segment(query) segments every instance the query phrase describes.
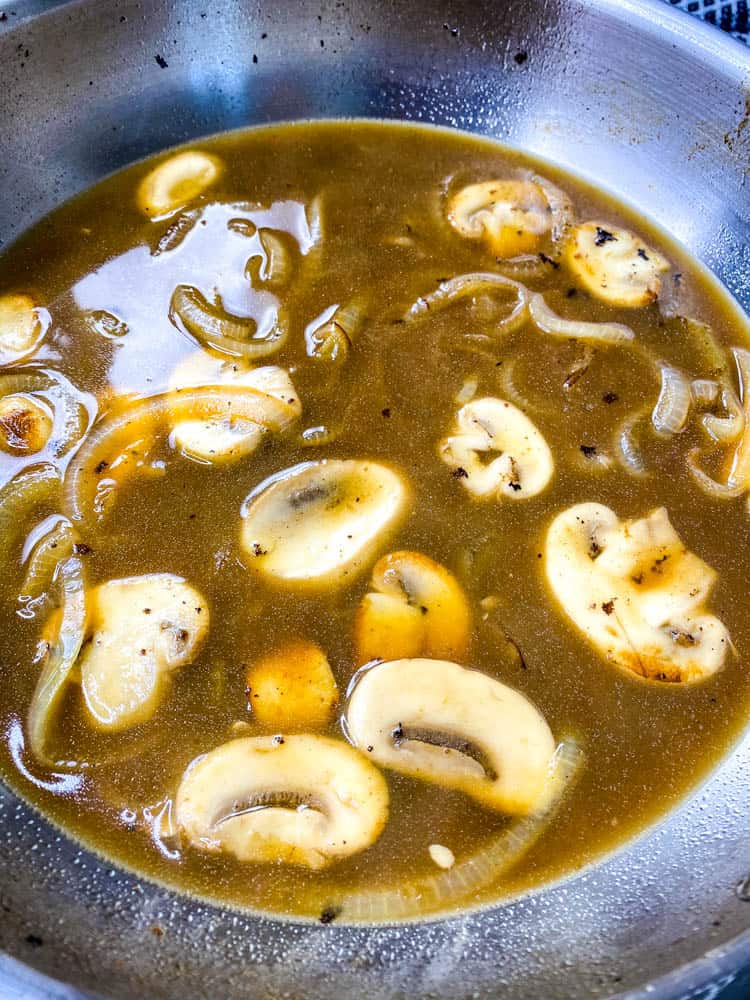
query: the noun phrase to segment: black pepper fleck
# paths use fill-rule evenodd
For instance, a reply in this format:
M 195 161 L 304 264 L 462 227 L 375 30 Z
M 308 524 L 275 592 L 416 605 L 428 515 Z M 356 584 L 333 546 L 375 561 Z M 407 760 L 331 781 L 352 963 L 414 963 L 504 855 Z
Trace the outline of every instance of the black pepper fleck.
M 328 906 L 322 911 L 319 919 L 322 924 L 331 924 L 341 912 L 341 907 Z

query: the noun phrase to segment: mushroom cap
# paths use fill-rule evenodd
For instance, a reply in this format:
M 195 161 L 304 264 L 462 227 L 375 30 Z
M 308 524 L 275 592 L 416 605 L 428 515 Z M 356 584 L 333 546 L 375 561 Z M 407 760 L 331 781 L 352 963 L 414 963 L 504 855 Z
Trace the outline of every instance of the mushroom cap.
M 137 204 L 142 213 L 152 220 L 165 218 L 194 200 L 216 181 L 222 172 L 223 166 L 218 157 L 198 150 L 188 150 L 173 155 L 162 161 L 143 178 L 137 190 Z
M 94 589 L 88 599 L 89 611 L 88 630 L 90 637 L 79 658 L 83 696 L 90 719 L 97 728 L 113 732 L 124 730 L 152 718 L 165 696 L 172 673 L 193 659 L 207 634 L 209 623 L 208 607 L 200 593 L 181 578 L 170 574 L 152 574 L 144 576 L 113 580 Z
M 525 180 L 506 179 L 486 181 L 469 185 L 461 189 L 451 198 L 448 208 L 448 220 L 455 230 L 467 239 L 483 240 L 496 255 L 505 257 L 531 252 L 538 246 L 542 237 L 550 232 L 552 221 L 550 205 L 541 187 L 532 181 Z
M 350 698 L 346 719 L 349 738 L 377 764 L 410 776 L 460 790 L 491 809 L 518 815 L 532 813 L 544 803 L 556 743 L 545 719 L 524 695 L 487 675 L 449 661 L 417 658 L 384 662 L 363 670 Z
M 334 861 L 363 851 L 377 840 L 387 820 L 389 800 L 387 785 L 381 773 L 364 757 L 346 743 L 323 736 L 297 735 L 280 737 L 261 736 L 235 739 L 194 760 L 185 772 L 175 800 L 176 822 L 193 847 L 206 851 L 231 853 L 242 862 L 283 862 L 321 869 Z
M 241 542 L 253 570 L 282 582 L 320 586 L 343 586 L 350 582 L 364 569 L 379 545 L 385 541 L 407 507 L 408 489 L 403 477 L 387 466 L 367 460 L 321 460 L 297 465 L 271 477 L 254 490 L 244 503 Z
M 32 454 L 42 450 L 48 442 L 53 430 L 53 417 L 48 406 L 32 396 L 24 393 L 13 393 L 0 398 L 0 449 L 13 454 Z
M 661 275 L 669 269 L 669 262 L 635 234 L 621 227 L 614 227 L 602 222 L 590 221 L 571 229 L 563 249 L 562 260 L 584 288 L 597 298 L 611 305 L 629 308 L 639 308 L 652 302 L 658 297 L 661 287 Z
M 662 507 L 635 521 L 621 521 L 613 510 L 595 503 L 582 503 L 565 510 L 554 519 L 548 531 L 545 546 L 545 570 L 551 590 L 572 622 L 605 659 L 642 677 L 656 681 L 691 682 L 701 680 L 719 669 L 731 644 L 727 629 L 717 617 L 707 612 L 706 604 L 716 580 L 716 572 L 686 547 L 671 524 L 666 509 Z
M 466 654 L 471 632 L 471 614 L 468 602 L 458 582 L 448 570 L 422 553 L 413 551 L 397 551 L 382 557 L 374 567 L 371 580 L 371 590 L 363 597 L 356 614 L 354 632 L 358 663 L 364 663 L 376 658 L 385 660 L 419 656 L 460 659 Z
M 266 653 L 249 666 L 246 676 L 246 690 L 249 708 L 257 722 L 266 727 L 272 726 L 279 730 L 310 729 L 322 726 L 329 722 L 338 700 L 338 688 L 327 657 L 321 648 L 311 641 L 297 638 L 288 641 Z
M 438 448 L 440 456 L 461 478 L 461 485 L 477 498 L 523 500 L 539 494 L 547 487 L 554 470 L 554 460 L 546 440 L 532 421 L 517 407 L 508 401 L 493 397 L 485 397 L 468 402 L 458 410 L 451 435 L 441 441 Z M 497 452 L 498 456 L 486 465 L 480 456 L 488 452 Z

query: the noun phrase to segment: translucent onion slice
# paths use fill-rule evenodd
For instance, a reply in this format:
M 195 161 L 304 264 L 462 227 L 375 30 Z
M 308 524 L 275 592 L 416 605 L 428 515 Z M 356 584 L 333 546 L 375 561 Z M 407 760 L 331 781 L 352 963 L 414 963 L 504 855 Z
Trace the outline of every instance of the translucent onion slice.
M 55 641 L 50 648 L 30 705 L 27 724 L 29 747 L 40 762 L 52 766 L 56 763 L 49 759 L 46 750 L 48 729 L 79 654 L 83 640 L 86 620 L 85 589 L 82 561 L 76 557 L 71 557 L 60 564 L 57 574 L 57 580 L 60 590 L 61 616 L 59 630 Z
M 525 412 L 530 412 L 536 414 L 544 414 L 552 417 L 559 416 L 559 406 L 547 397 L 536 394 L 533 400 L 523 393 L 515 383 L 514 376 L 517 358 L 511 358 L 503 362 L 499 370 L 499 379 L 504 397 L 509 399 Z
M 289 248 L 280 234 L 270 229 L 261 229 L 258 235 L 265 257 L 261 262 L 258 274 L 260 281 L 269 288 L 283 288 L 291 278 L 294 265 L 293 259 Z
M 410 308 L 404 317 L 405 322 L 411 322 L 425 318 L 430 312 L 437 312 L 461 300 L 499 291 L 511 293 L 515 300 L 508 315 L 495 323 L 497 331 L 501 333 L 509 333 L 521 327 L 527 318 L 528 298 L 529 292 L 525 285 L 504 275 L 490 272 L 473 272 L 457 276 L 440 284 L 436 290 L 418 299 Z
M 698 406 L 710 406 L 718 399 L 720 388 L 719 383 L 712 379 L 703 379 L 695 378 L 691 384 L 691 390 L 693 399 Z
M 60 474 L 55 466 L 46 463 L 25 469 L 6 484 L 0 491 L 0 552 L 7 560 L 7 553 L 16 536 L 19 526 L 24 524 L 27 513 L 34 507 L 40 504 L 56 500 L 59 494 L 61 483 Z
M 344 360 L 352 347 L 365 321 L 365 304 L 362 297 L 356 297 L 349 302 L 328 308 L 307 326 L 304 334 L 307 354 L 314 359 L 335 362 Z
M 520 861 L 548 828 L 558 811 L 563 799 L 579 775 L 583 764 L 583 752 L 574 740 L 565 740 L 558 746 L 552 764 L 549 783 L 549 796 L 544 806 L 535 813 L 514 822 L 481 848 L 442 872 L 425 875 L 394 888 L 363 889 L 344 896 L 340 901 L 342 919 L 356 922 L 395 921 L 453 905 L 470 895 L 492 886 Z
M 280 309 L 269 330 L 258 336 L 258 325 L 253 318 L 236 316 L 215 305 L 211 305 L 197 288 L 187 285 L 178 285 L 173 294 L 170 305 L 170 318 L 175 325 L 182 328 L 199 342 L 226 354 L 254 359 L 266 357 L 280 349 L 288 337 L 288 325 L 283 321 Z
M 187 420 L 209 421 L 232 418 L 257 424 L 263 429 L 279 433 L 286 429 L 296 418 L 296 411 L 288 404 L 249 387 L 233 386 L 179 390 L 165 395 L 139 400 L 111 419 L 106 419 L 94 428 L 69 465 L 65 479 L 63 500 L 65 509 L 72 521 L 83 521 L 93 509 L 95 493 L 102 475 L 112 462 L 136 441 L 151 434 L 157 421 L 168 425 Z
M 560 317 L 550 309 L 541 294 L 535 292 L 529 300 L 529 310 L 532 320 L 541 331 L 553 335 L 573 339 L 586 340 L 609 345 L 615 345 L 627 343 L 635 339 L 635 334 L 628 326 L 618 323 L 598 323 L 576 320 L 567 320 Z
M 74 538 L 73 527 L 66 517 L 57 517 L 52 527 L 34 545 L 28 560 L 25 576 L 20 593 L 33 599 L 49 591 L 57 566 L 64 560 L 72 556 L 74 548 Z
M 745 417 L 743 408 L 733 388 L 726 384 L 721 391 L 721 402 L 723 407 L 727 412 L 727 416 L 721 416 L 711 413 L 704 414 L 701 419 L 702 425 L 710 437 L 714 440 L 721 443 L 731 443 L 737 440 L 743 432 L 745 425 Z
M 522 254 L 515 257 L 504 259 L 498 259 L 497 265 L 503 274 L 516 280 L 522 281 L 543 279 L 549 272 L 550 265 L 537 254 Z
M 733 348 L 732 353 L 736 363 L 738 372 L 745 423 L 744 429 L 733 457 L 726 485 L 731 489 L 740 488 L 744 491 L 750 490 L 750 351 L 743 348 Z
M 712 374 L 719 375 L 727 368 L 727 358 L 726 351 L 717 339 L 711 327 L 707 324 L 694 318 L 682 317 L 682 322 L 686 328 L 688 334 L 694 341 L 704 362 Z
M 717 481 L 707 474 L 698 464 L 701 451 L 697 448 L 693 448 L 688 453 L 686 460 L 687 467 L 696 482 L 706 493 L 715 498 L 724 499 L 733 499 L 743 495 L 747 488 L 742 485 L 731 485 Z
M 562 238 L 575 221 L 575 215 L 573 203 L 565 192 L 540 175 L 534 174 L 529 178 L 541 188 L 549 204 L 552 218 L 550 233 L 551 238 L 555 243 Z
M 615 432 L 614 439 L 614 448 L 621 465 L 634 476 L 642 477 L 648 475 L 648 472 L 635 439 L 635 433 L 638 425 L 650 412 L 650 406 L 646 406 L 631 414 L 623 420 Z
M 661 376 L 661 386 L 658 398 L 652 412 L 652 422 L 657 433 L 669 436 L 681 432 L 684 428 L 689 417 L 691 402 L 691 394 L 690 381 L 682 372 L 663 362 L 660 366 Z

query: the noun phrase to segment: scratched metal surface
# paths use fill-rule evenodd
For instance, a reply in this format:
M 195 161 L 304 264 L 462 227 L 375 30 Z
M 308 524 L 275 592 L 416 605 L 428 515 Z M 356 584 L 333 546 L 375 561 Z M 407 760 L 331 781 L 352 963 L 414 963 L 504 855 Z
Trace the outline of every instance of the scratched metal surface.
M 252 3 L 247 0 L 82 0 L 67 4 L 37 0 L 0 3 L 0 241 L 5 242 L 60 201 L 114 169 L 171 143 L 250 123 L 304 117 L 365 115 L 433 122 L 495 135 L 599 181 L 652 215 L 712 268 L 746 307 L 750 307 L 750 199 L 746 185 L 750 146 L 747 124 L 750 55 L 742 45 L 655 0 L 520 0 L 403 4 L 393 0 L 295 0 Z M 574 879 L 508 905 L 444 921 L 399 927 L 355 928 L 274 922 L 193 901 L 105 864 L 64 837 L 0 786 L 0 996 L 12 998 L 149 997 L 332 998 L 367 996 L 369 1000 L 605 997 L 714 998 L 723 987 L 741 988 L 737 970 L 750 958 L 750 892 L 738 891 L 750 863 L 750 828 L 747 817 L 750 737 L 692 799 L 639 842 Z

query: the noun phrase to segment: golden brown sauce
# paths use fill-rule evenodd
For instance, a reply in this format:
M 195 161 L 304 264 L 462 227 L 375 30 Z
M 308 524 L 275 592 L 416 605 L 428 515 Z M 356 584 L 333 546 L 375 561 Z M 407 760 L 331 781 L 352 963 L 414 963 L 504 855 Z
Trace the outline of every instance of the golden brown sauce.
M 174 367 L 198 348 L 170 319 L 170 299 L 177 284 L 192 284 L 232 312 L 262 320 L 278 299 L 289 319 L 290 338 L 266 363 L 288 367 L 302 403 L 301 421 L 241 461 L 225 465 L 200 464 L 179 455 L 165 436 L 148 457 L 152 470 L 125 479 L 102 521 L 75 525 L 88 585 L 147 573 L 179 573 L 203 594 L 212 611 L 209 635 L 194 663 L 178 671 L 169 694 L 152 720 L 118 734 L 103 735 L 88 723 L 78 683 L 69 683 L 52 727 L 54 759 L 71 763 L 49 770 L 35 760 L 24 740 L 25 721 L 40 668 L 34 658 L 49 605 L 19 600 L 26 537 L 60 509 L 57 501 L 35 507 L 2 543 L 6 554 L 0 587 L 0 769 L 10 785 L 66 830 L 100 853 L 160 881 L 225 902 L 282 913 L 318 916 L 358 887 L 398 886 L 437 869 L 427 848 L 444 844 L 461 861 L 509 823 L 461 793 L 386 771 L 391 813 L 375 845 L 320 872 L 283 864 L 250 864 L 190 849 L 164 833 L 179 780 L 190 760 L 238 734 L 262 732 L 248 707 L 244 678 L 249 664 L 286 639 L 310 638 L 326 652 L 342 695 L 357 668 L 351 643 L 354 613 L 367 587 L 374 557 L 350 585 L 328 593 L 276 586 L 251 571 L 239 543 L 240 510 L 248 494 L 274 472 L 320 458 L 381 460 L 404 475 L 411 488 L 411 512 L 375 554 L 409 548 L 426 554 L 456 575 L 472 608 L 474 629 L 464 662 L 523 692 L 544 714 L 557 740 L 573 733 L 586 754 L 581 773 L 548 830 L 500 883 L 447 907 L 497 899 L 574 871 L 624 842 L 675 804 L 727 752 L 745 722 L 750 694 L 746 661 L 750 632 L 746 608 L 749 524 L 744 498 L 711 499 L 689 477 L 684 458 L 706 440 L 695 418 L 681 434 L 658 438 L 645 419 L 636 438 L 648 474 L 636 477 L 618 462 L 613 442 L 625 418 L 658 398 L 659 378 L 645 354 L 549 337 L 531 326 L 497 337 L 493 312 L 467 300 L 410 325 L 401 321 L 411 304 L 456 274 L 505 268 L 481 243 L 463 239 L 445 223 L 444 193 L 476 181 L 538 172 L 568 192 L 578 220 L 597 219 L 634 230 L 671 261 L 659 301 L 641 309 L 615 309 L 584 293 L 563 264 L 542 261 L 521 279 L 564 317 L 626 323 L 650 352 L 696 378 L 716 374 L 679 314 L 706 321 L 725 348 L 742 342 L 741 320 L 727 296 L 682 250 L 612 198 L 551 167 L 489 142 L 443 131 L 383 124 L 319 123 L 272 127 L 218 137 L 199 146 L 224 161 L 224 173 L 177 220 L 150 221 L 137 209 L 135 191 L 152 164 L 138 164 L 95 186 L 39 223 L 0 258 L 0 291 L 28 293 L 50 312 L 50 329 L 35 354 L 14 367 L 60 372 L 92 415 L 105 421 L 117 395 L 149 396 L 168 391 Z M 727 625 L 738 654 L 702 684 L 649 683 L 604 661 L 564 615 L 544 578 L 544 535 L 555 513 L 582 501 L 596 501 L 635 519 L 664 504 L 683 542 L 719 573 L 709 608 Z M 546 490 L 522 502 L 474 500 L 438 456 L 437 444 L 449 432 L 462 386 L 473 379 L 477 397 L 515 393 L 555 454 L 555 475 Z M 342 364 L 313 360 L 306 353 L 305 329 L 333 304 L 363 301 L 364 324 Z M 279 231 L 292 251 L 294 272 L 281 288 L 259 291 L 245 272 L 254 228 Z M 0 454 L 2 481 L 51 455 Z M 310 231 L 311 204 L 320 208 L 321 237 Z M 303 430 L 329 429 L 333 440 L 321 445 Z M 343 741 L 338 715 L 324 732 Z M 612 460 L 602 468 L 582 447 Z

